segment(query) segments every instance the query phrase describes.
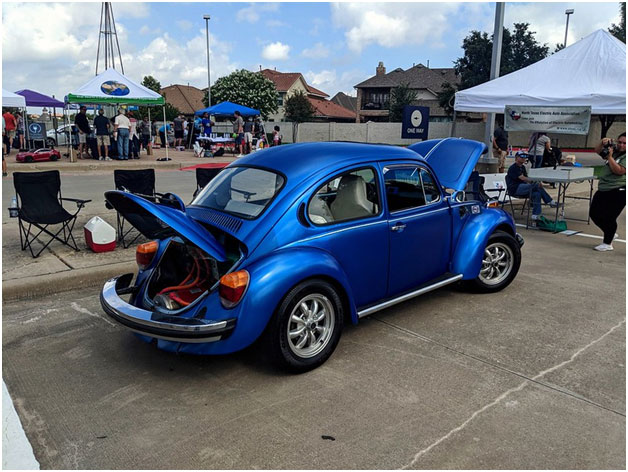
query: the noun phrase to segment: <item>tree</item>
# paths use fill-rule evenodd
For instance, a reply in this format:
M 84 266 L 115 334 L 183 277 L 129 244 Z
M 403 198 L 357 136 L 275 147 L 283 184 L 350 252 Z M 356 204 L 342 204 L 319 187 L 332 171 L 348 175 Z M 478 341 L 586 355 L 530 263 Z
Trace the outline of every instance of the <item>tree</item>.
M 437 93 L 440 108 L 443 108 L 447 115 L 450 116 L 453 114 L 454 108 L 455 96 L 456 90 L 455 86 L 448 82 L 443 82 L 441 86 L 441 91 Z
M 303 91 L 298 91 L 286 99 L 284 103 L 285 116 L 288 120 L 293 122 L 293 131 L 294 141 L 296 142 L 299 123 L 305 122 L 312 118 L 315 112 L 314 108 Z
M 500 65 L 500 76 L 513 72 L 547 57 L 549 50 L 549 46 L 539 44 L 534 37 L 536 32 L 528 31 L 529 23 L 515 23 L 513 33 L 504 27 L 502 45 L 502 53 Z M 490 71 L 492 54 L 493 40 L 486 32 L 472 31 L 463 41 L 464 56 L 456 60 L 454 64 L 455 71 L 461 78 L 459 91 L 488 81 L 490 77 Z
M 141 84 L 151 90 L 157 93 L 160 93 L 161 89 L 161 85 L 159 81 L 156 80 L 153 76 L 149 75 L 148 76 L 144 76 L 144 77 Z
M 608 30 L 611 34 L 621 41 L 625 43 L 626 41 L 626 3 L 621 1 L 620 6 L 620 17 L 621 17 L 619 25 L 612 24 L 612 25 Z
M 390 122 L 401 122 L 403 118 L 403 108 L 406 106 L 411 104 L 416 98 L 416 91 L 411 89 L 408 83 L 394 87 L 391 91 L 389 112 Z
M 277 112 L 278 93 L 273 82 L 267 79 L 259 72 L 253 72 L 243 69 L 234 72 L 224 77 L 218 79 L 211 89 L 212 105 L 225 101 L 233 102 L 259 110 L 264 120 L 267 119 L 269 114 Z M 207 94 L 206 92 L 203 101 L 208 107 Z
M 564 43 L 556 43 L 555 48 L 553 52 L 554 53 L 555 53 L 565 48 L 565 47 Z

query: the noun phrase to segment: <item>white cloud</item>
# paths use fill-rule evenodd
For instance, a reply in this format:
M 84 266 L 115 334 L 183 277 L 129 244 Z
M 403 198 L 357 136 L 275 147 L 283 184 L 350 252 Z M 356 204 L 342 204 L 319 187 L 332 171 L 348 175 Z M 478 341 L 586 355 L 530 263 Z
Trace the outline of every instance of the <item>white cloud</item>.
M 280 42 L 276 42 L 268 44 L 264 47 L 261 54 L 263 58 L 271 61 L 275 60 L 278 61 L 287 60 L 289 57 L 290 46 L 284 44 Z
M 176 21 L 176 23 L 179 28 L 184 31 L 187 31 L 192 29 L 194 25 L 191 21 L 185 20 L 180 20 Z
M 394 4 L 380 3 L 337 3 L 332 5 L 332 17 L 335 24 L 345 30 L 345 39 L 350 50 L 359 53 L 368 45 L 375 44 L 389 48 L 402 46 L 411 47 L 417 47 L 428 43 L 432 44 L 437 41 L 448 31 L 451 21 L 451 14 L 460 8 L 459 4 L 435 3 L 398 3 Z
M 270 28 L 276 28 L 286 26 L 286 22 L 285 24 L 283 21 L 275 19 L 271 19 L 266 21 L 266 26 Z
M 355 96 L 356 92 L 353 86 L 358 83 L 364 80 L 365 72 L 355 69 L 346 71 L 339 75 L 334 68 L 333 70 L 324 70 L 317 72 L 309 71 L 304 74 L 307 83 L 328 94 L 332 97 L 339 92 L 343 92 L 348 95 Z
M 279 10 L 279 3 L 251 3 L 248 7 L 240 9 L 236 14 L 236 21 L 241 22 L 256 23 L 259 21 L 261 14 L 262 16 L 269 12 L 275 12 Z
M 302 51 L 301 55 L 307 58 L 312 59 L 322 59 L 328 57 L 330 52 L 329 49 L 320 42 L 314 44 L 311 48 L 307 48 Z
M 40 4 L 28 3 L 17 6 L 13 4 L 3 4 L 2 21 L 4 25 L 29 25 L 15 28 L 4 28 L 2 32 L 3 74 L 3 87 L 9 90 L 31 88 L 56 97 L 61 97 L 83 85 L 94 76 L 96 62 L 97 34 L 100 17 L 100 4 L 84 3 L 79 10 L 75 4 Z M 205 30 L 200 28 L 194 37 L 186 42 L 178 42 L 166 33 L 153 38 L 149 44 L 139 49 L 129 38 L 133 32 L 125 25 L 125 17 L 142 15 L 148 10 L 146 5 L 125 4 L 123 9 L 115 2 L 116 22 L 125 74 L 131 79 L 139 83 L 145 75 L 152 75 L 164 86 L 176 83 L 189 83 L 200 88 L 206 87 L 207 75 Z M 231 45 L 211 35 L 211 71 L 212 81 L 241 67 L 238 63 L 230 60 Z M 146 25 L 139 34 L 159 34 Z M 54 28 L 50 23 L 50 18 L 54 18 Z M 99 71 L 103 68 L 101 59 Z

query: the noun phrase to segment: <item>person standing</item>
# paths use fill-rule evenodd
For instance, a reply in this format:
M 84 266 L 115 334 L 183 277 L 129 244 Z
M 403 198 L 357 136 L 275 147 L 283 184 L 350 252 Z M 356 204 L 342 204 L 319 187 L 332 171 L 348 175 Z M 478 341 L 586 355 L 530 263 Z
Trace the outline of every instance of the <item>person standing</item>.
M 206 111 L 203 115 L 201 122 L 202 130 L 202 131 L 204 135 L 209 137 L 211 135 L 212 131 L 212 127 L 214 123 L 210 118 L 209 114 Z
M 252 150 L 252 142 L 253 138 L 254 124 L 250 116 L 244 125 L 244 153 L 249 154 Z
M 273 131 L 273 142 L 272 146 L 277 146 L 281 144 L 281 140 L 280 127 L 277 125 L 275 125 Z
M 493 147 L 493 157 L 498 158 L 498 173 L 505 173 L 505 158 L 507 154 L 508 144 L 508 133 L 504 130 L 503 123 L 503 119 L 496 119 L 497 126 L 494 132 Z
M 96 135 L 98 154 L 99 160 L 105 160 L 110 161 L 108 153 L 110 142 L 109 129 L 110 131 L 110 120 L 104 116 L 104 109 L 100 108 L 98 112 L 98 116 L 94 120 L 94 126 L 96 130 Z M 104 151 L 105 157 L 102 156 L 102 151 L 100 150 L 104 147 L 105 153 Z
M 242 149 L 244 136 L 244 121 L 242 117 L 240 112 L 236 110 L 234 114 L 235 119 L 233 125 L 233 132 L 237 135 L 236 138 L 235 144 L 239 154 L 237 157 L 241 157 L 243 153 Z
M 21 114 L 17 114 L 17 125 L 16 130 L 20 145 L 20 149 L 25 149 L 25 122 L 23 117 Z
M 532 220 L 538 220 L 542 213 L 541 204 L 541 200 L 552 208 L 556 208 L 557 204 L 545 190 L 539 182 L 533 182 L 528 178 L 526 169 L 524 165 L 528 156 L 527 154 L 518 152 L 515 156 L 515 163 L 511 165 L 507 173 L 506 178 L 507 192 L 512 197 L 530 197 L 533 207 L 532 216 Z
M 184 138 L 184 126 L 185 120 L 183 114 L 179 114 L 173 121 L 174 129 L 175 143 L 175 148 L 182 145 Z
M 159 128 L 159 134 L 161 142 L 162 147 L 166 148 L 167 142 L 167 138 L 168 138 L 167 134 L 172 131 L 172 128 L 170 124 L 166 122 L 166 123 Z
M 114 121 L 115 125 L 115 130 L 117 133 L 118 155 L 119 160 L 129 160 L 129 150 L 130 122 L 125 114 L 125 110 L 123 108 L 119 108 L 118 113 Z
M 616 147 L 614 148 L 610 139 L 604 137 L 596 147 L 595 151 L 608 161 L 600 173 L 599 178 L 598 190 L 594 194 L 589 213 L 591 219 L 604 233 L 603 243 L 593 248 L 598 251 L 609 251 L 613 250 L 612 242 L 617 228 L 617 219 L 625 207 L 626 203 L 626 134 L 622 133 L 618 138 Z
M 139 159 L 139 146 L 140 148 L 139 137 L 137 127 L 138 123 L 132 112 L 129 111 L 127 115 L 129 119 L 130 124 L 129 131 L 129 139 L 130 157 L 134 159 Z
M 5 109 L 5 110 L 2 116 L 5 122 L 5 126 L 6 136 L 8 139 L 7 150 L 6 154 L 9 155 L 10 153 L 12 143 L 15 136 L 17 124 L 15 117 L 12 113 Z
M 79 146 L 78 153 L 78 158 L 80 159 L 89 158 L 87 143 L 87 137 L 91 132 L 91 128 L 86 114 L 87 108 L 83 104 L 75 118 L 75 124 L 78 129 Z M 85 158 L 84 153 L 86 156 Z
M 6 124 L 5 119 L 3 114 L 2 121 L 2 176 L 5 177 L 8 175 L 6 162 L 5 157 L 7 153 L 7 144 L 8 138 L 6 130 Z
M 545 132 L 536 132 L 531 135 L 529 143 L 529 153 L 533 169 L 542 167 L 543 157 L 545 150 L 551 151 L 551 141 Z
M 145 116 L 139 126 L 140 138 L 140 142 L 143 149 L 147 152 L 150 141 L 151 135 L 151 125 L 148 120 L 148 117 Z

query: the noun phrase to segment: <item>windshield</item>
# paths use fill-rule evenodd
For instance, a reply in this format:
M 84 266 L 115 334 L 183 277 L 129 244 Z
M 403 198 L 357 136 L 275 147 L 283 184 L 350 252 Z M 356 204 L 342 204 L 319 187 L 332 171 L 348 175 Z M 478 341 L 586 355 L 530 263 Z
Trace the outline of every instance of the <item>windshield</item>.
M 206 207 L 228 213 L 246 219 L 253 219 L 259 216 L 277 194 L 283 186 L 285 181 L 284 177 L 276 173 L 262 169 L 246 167 L 231 167 L 223 170 L 213 179 L 193 201 L 191 205 Z

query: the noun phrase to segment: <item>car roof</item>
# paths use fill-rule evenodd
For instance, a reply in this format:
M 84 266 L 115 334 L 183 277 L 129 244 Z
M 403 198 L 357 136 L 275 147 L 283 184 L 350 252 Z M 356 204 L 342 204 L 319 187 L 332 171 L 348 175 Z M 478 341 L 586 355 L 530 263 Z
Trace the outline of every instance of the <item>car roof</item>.
M 333 171 L 335 169 L 370 160 L 383 161 L 394 159 L 416 159 L 423 160 L 419 154 L 403 147 L 390 145 L 372 144 L 345 142 L 319 142 L 315 143 L 301 143 L 277 146 L 253 153 L 234 161 L 229 167 L 238 166 L 256 166 L 274 170 L 286 176 L 290 186 L 298 184 L 308 177 L 323 170 Z

